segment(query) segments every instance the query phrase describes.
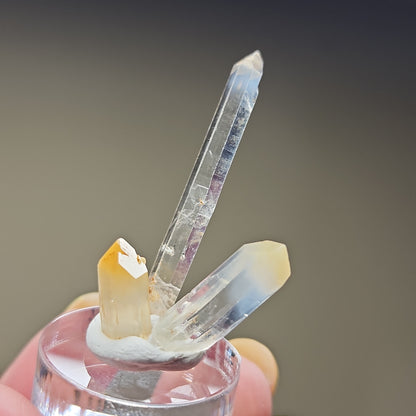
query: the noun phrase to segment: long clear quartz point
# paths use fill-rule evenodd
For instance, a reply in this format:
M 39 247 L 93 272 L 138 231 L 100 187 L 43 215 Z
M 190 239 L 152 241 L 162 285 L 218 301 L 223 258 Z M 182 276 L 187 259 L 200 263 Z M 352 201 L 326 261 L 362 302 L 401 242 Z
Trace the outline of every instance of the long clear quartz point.
M 262 76 L 263 62 L 260 52 L 256 51 L 235 64 L 232 69 L 214 116 L 188 181 L 151 270 L 152 294 L 150 298 L 150 307 L 153 314 L 161 315 L 174 304 L 188 272 L 205 231 L 216 205 L 228 172 L 256 100 L 258 93 L 258 86 Z
M 278 290 L 282 287 L 290 275 L 290 267 L 287 250 L 284 244 L 271 241 L 263 241 L 244 245 L 189 293 L 169 309 L 159 320 L 153 329 L 150 341 L 158 344 L 165 350 L 189 353 L 204 350 L 208 348 L 227 334 Z

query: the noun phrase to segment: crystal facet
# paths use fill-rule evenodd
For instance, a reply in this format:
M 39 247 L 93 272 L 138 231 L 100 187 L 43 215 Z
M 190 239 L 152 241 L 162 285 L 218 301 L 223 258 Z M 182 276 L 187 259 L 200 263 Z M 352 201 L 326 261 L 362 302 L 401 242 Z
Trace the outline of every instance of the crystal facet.
M 147 338 L 151 331 L 150 311 L 148 302 L 149 282 L 145 259 L 137 255 L 133 247 L 120 237 L 102 257 L 98 264 L 98 275 L 101 327 L 104 334 L 110 338 L 117 339 L 133 335 Z
M 290 275 L 290 266 L 287 250 L 284 244 L 271 241 L 263 241 L 244 245 L 189 293 L 170 308 L 158 322 L 153 329 L 150 341 L 159 344 L 162 348 L 171 351 L 193 352 L 203 350 L 208 348 L 228 333 L 272 295 L 283 286 Z
M 258 86 L 262 75 L 263 63 L 260 52 L 256 51 L 234 65 L 201 149 L 179 203 L 151 270 L 152 292 L 150 299 L 150 305 L 152 313 L 161 314 L 174 304 L 187 274 L 216 205 L 228 172 L 256 100 L 258 93 Z

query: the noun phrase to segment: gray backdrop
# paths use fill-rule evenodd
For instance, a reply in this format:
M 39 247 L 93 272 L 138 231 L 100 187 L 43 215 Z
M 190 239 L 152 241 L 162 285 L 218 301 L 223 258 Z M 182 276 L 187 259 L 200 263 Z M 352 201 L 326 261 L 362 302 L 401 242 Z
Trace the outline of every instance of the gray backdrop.
M 411 2 L 320 4 L 316 3 L 240 2 L 147 3 L 121 2 L 0 2 L 0 214 L 1 288 L 0 317 L 2 336 L 0 363 L 3 370 L 30 336 L 79 294 L 96 289 L 96 261 L 117 237 L 123 236 L 152 262 L 201 144 L 233 62 L 256 49 L 262 50 L 266 65 L 259 98 L 213 218 L 191 270 L 186 292 L 245 242 L 271 238 L 288 244 L 293 274 L 283 289 L 234 331 L 233 336 L 250 336 L 265 342 L 277 356 L 282 376 L 275 400 L 275 413 L 291 415 L 411 415 L 415 410 L 416 361 L 414 248 L 415 177 L 414 172 L 415 142 L 414 105 L 415 86 L 414 9 Z

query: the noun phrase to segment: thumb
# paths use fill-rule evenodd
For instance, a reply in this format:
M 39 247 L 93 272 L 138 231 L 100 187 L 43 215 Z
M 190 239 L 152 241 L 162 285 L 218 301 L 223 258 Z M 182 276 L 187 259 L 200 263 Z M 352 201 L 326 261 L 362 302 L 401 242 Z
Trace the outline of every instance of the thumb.
M 18 392 L 5 385 L 0 385 L 0 416 L 41 416 L 38 410 L 32 404 L 28 399 Z
M 35 373 L 37 352 L 40 333 L 39 331 L 22 350 L 18 356 L 4 373 L 0 380 L 0 385 L 3 384 L 14 390 L 28 399 L 30 398 L 32 389 L 33 379 Z M 3 413 L 0 412 L 0 416 L 3 416 Z M 0 400 L 1 403 L 4 404 L 2 400 Z M 4 415 L 8 415 L 6 412 Z

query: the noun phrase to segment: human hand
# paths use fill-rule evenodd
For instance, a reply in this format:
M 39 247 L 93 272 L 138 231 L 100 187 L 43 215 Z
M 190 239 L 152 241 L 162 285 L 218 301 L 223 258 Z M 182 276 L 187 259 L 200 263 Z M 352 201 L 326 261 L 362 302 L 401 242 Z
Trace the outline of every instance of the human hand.
M 242 356 L 240 378 L 236 392 L 233 415 L 238 416 L 270 416 L 272 411 L 272 396 L 278 380 L 278 368 L 272 353 L 262 344 L 255 340 L 239 338 L 231 341 Z M 40 416 L 39 412 L 30 402 L 33 379 L 35 372 L 37 352 L 40 331 L 28 343 L 0 378 L 0 416 Z M 98 305 L 98 293 L 94 292 L 83 295 L 76 299 L 66 308 L 65 312 L 85 307 Z

